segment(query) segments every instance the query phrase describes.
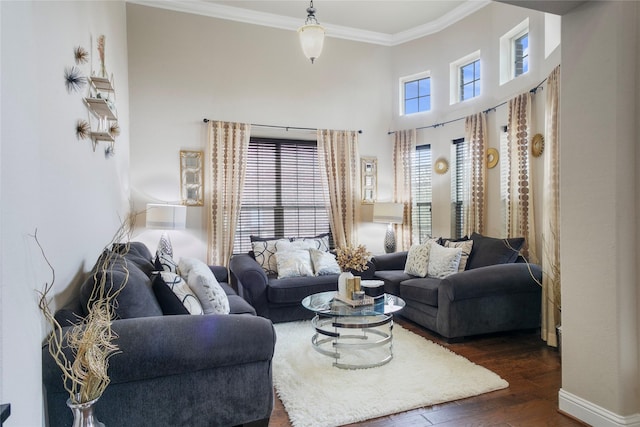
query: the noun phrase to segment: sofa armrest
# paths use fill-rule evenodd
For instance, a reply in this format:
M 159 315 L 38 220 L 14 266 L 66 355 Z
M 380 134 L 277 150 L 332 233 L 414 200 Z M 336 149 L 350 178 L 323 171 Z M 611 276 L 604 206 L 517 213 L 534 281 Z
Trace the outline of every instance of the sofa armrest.
M 408 252 L 404 251 L 405 252 L 398 252 L 385 254 L 381 255 L 377 255 L 372 258 L 372 262 L 375 268 L 375 271 L 394 270 L 404 270 L 407 258 Z
M 116 340 L 120 353 L 113 356 L 109 362 L 110 385 L 139 381 L 228 366 L 242 365 L 260 361 L 270 361 L 273 356 L 276 337 L 271 321 L 260 317 L 244 315 L 177 315 L 114 320 L 111 329 L 119 336 Z M 60 370 L 48 352 L 46 344 L 43 348 L 43 381 L 49 392 L 63 391 Z
M 268 317 L 269 308 L 268 307 L 267 293 L 268 277 L 264 270 L 252 256 L 248 254 L 239 254 L 233 256 L 230 261 L 230 269 L 232 277 L 236 284 L 239 295 L 253 306 L 258 316 Z
M 222 266 L 216 266 L 210 265 L 209 267 L 212 272 L 213 272 L 216 279 L 219 282 L 229 283 L 228 276 L 228 270 L 226 267 Z
M 450 301 L 476 298 L 494 294 L 502 294 L 532 292 L 540 288 L 542 280 L 542 272 L 540 266 L 533 264 L 517 263 L 501 264 L 477 268 L 450 275 L 441 281 L 440 288 Z

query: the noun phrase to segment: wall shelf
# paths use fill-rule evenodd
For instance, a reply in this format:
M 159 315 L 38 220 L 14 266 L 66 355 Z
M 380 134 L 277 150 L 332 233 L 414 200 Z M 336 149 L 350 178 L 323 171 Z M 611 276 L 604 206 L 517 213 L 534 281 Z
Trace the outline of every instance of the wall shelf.
M 84 100 L 87 106 L 91 112 L 99 118 L 106 118 L 110 120 L 117 120 L 115 113 L 110 107 L 106 100 L 101 98 L 85 98 Z
M 108 78 L 93 76 L 90 79 L 91 84 L 96 91 L 109 92 L 115 92 L 115 91 L 111 82 Z
M 102 132 L 98 131 L 99 132 L 91 132 L 90 136 L 93 141 L 100 141 L 115 142 L 115 138 L 114 137 L 111 133 L 103 131 Z

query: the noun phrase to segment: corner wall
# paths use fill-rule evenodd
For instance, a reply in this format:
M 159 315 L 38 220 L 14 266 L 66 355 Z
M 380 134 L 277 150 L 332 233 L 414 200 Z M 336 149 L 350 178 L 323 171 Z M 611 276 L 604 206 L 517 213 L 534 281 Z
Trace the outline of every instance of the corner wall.
M 1 355 L 0 402 L 11 404 L 11 415 L 5 426 L 43 426 L 41 359 L 41 344 L 49 329 L 37 307 L 37 292 L 52 276 L 31 236 L 37 228 L 39 240 L 55 270 L 54 302 L 59 304 L 67 301 L 68 293 L 82 281 L 104 246 L 108 244 L 128 209 L 129 160 L 128 78 L 125 15 L 125 4 L 120 1 L 66 2 L 4 2 L 0 3 L 1 31 L 1 150 L 0 169 L 0 290 L 2 294 L 0 313 L 0 345 Z M 74 64 L 73 49 L 78 45 L 90 50 L 90 36 L 96 37 L 102 34 L 106 36 L 106 69 L 115 76 L 116 98 L 121 135 L 117 139 L 115 156 L 105 160 L 102 145 L 94 152 L 89 141 L 76 139 L 75 124 L 78 119 L 87 119 L 87 110 L 82 101 L 84 91 L 68 94 L 64 84 L 64 69 Z M 81 67 L 88 74 L 88 64 Z

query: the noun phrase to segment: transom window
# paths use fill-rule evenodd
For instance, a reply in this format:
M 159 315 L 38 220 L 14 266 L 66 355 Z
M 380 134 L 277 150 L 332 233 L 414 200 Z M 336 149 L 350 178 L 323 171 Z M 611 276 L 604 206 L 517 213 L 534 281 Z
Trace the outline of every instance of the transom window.
M 480 95 L 480 61 L 479 59 L 460 67 L 460 101 L 471 99 Z
M 528 72 L 529 68 L 529 54 L 528 33 L 516 38 L 513 45 L 514 53 L 514 73 L 515 77 L 519 76 Z
M 416 147 L 415 160 L 414 166 L 412 172 L 412 196 L 413 200 L 412 213 L 412 226 L 413 240 L 422 243 L 432 236 L 432 167 L 431 145 L 421 145 Z
M 425 77 L 421 78 L 418 78 L 403 82 L 403 94 L 404 92 L 403 101 L 404 99 L 403 108 L 404 114 L 410 114 L 427 111 L 431 111 L 431 81 L 430 77 Z
M 529 20 L 527 18 L 500 37 L 500 85 L 504 84 L 512 80 L 521 75 L 528 73 L 530 66 L 529 35 Z
M 271 237 L 310 237 L 330 231 L 329 219 L 325 204 L 325 195 L 327 191 L 323 186 L 318 161 L 316 141 L 286 140 L 251 137 L 248 150 L 245 182 L 242 197 L 240 216 L 234 240 L 234 253 L 245 253 L 251 250 L 250 236 Z

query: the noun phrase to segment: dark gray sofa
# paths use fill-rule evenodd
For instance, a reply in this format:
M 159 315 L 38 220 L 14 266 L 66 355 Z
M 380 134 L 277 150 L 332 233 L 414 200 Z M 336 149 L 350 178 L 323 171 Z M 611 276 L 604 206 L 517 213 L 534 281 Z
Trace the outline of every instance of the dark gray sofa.
M 110 358 L 109 373 L 111 382 L 96 405 L 96 417 L 107 426 L 234 426 L 238 425 L 267 426 L 273 408 L 272 361 L 276 336 L 272 323 L 266 319 L 255 315 L 255 310 L 234 292 L 227 282 L 227 269 L 222 267 L 211 268 L 228 296 L 231 315 L 164 315 L 161 306 L 152 289 L 150 274 L 154 268 L 150 253 L 144 244 L 133 242 L 127 253 L 113 256 L 114 267 L 109 276 L 116 284 L 122 272 L 120 265 L 125 265 L 129 271 L 129 280 L 118 298 L 117 318 L 111 326 L 118 336 L 116 342 L 122 352 Z M 46 413 L 48 425 L 52 427 L 72 425 L 72 415 L 66 404 L 68 393 L 63 386 L 61 373 L 45 345 L 42 350 Z M 56 319 L 64 326 L 87 313 L 79 296 L 56 313 Z M 87 288 L 91 276 L 81 288 Z
M 537 265 L 525 263 L 516 253 L 507 257 L 493 257 L 501 263 L 490 265 L 486 265 L 492 257 L 478 254 L 482 250 L 491 250 L 488 246 L 480 243 L 472 250 L 467 266 L 467 270 L 450 275 L 443 279 L 412 276 L 404 272 L 408 251 L 376 256 L 371 260 L 375 266 L 375 278 L 385 281 L 385 292 L 401 296 L 406 304 L 400 315 L 452 341 L 475 335 L 524 329 L 534 329 L 540 327 L 541 305 L 541 288 L 536 281 L 541 282 L 542 278 L 541 268 Z M 474 241 L 481 242 L 483 236 L 476 235 Z M 488 237 L 486 243 L 491 242 Z

